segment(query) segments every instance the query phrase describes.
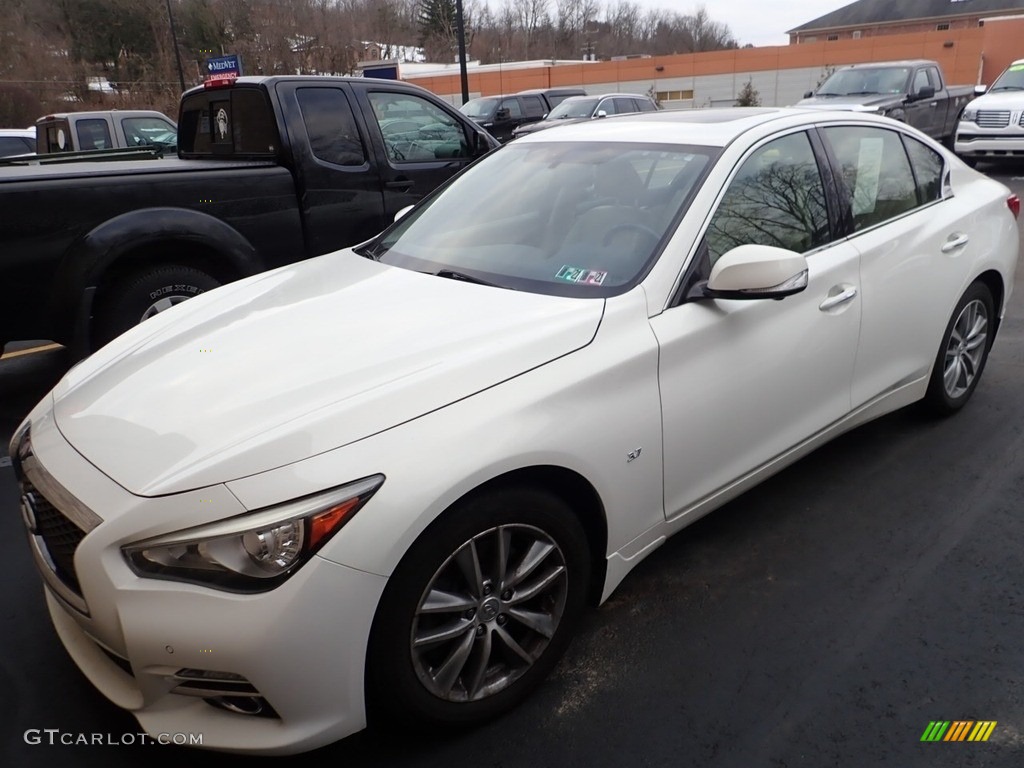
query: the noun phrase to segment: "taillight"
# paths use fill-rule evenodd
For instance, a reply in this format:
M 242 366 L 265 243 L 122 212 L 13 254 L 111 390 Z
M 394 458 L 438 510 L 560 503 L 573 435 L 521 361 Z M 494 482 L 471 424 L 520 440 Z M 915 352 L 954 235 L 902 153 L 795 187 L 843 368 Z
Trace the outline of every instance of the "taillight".
M 1019 196 L 1016 194 L 1012 194 L 1007 197 L 1006 202 L 1009 209 L 1011 211 L 1015 218 L 1019 218 L 1021 203 Z

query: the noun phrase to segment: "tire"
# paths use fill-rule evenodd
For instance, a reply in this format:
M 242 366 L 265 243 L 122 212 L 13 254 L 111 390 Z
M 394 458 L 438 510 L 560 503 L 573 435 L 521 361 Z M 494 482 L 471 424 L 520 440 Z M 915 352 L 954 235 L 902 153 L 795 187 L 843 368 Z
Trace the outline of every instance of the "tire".
M 515 707 L 547 676 L 567 647 L 588 594 L 591 565 L 587 537 L 572 510 L 553 494 L 532 488 L 512 487 L 486 492 L 459 503 L 428 528 L 407 553 L 389 581 L 379 605 L 370 640 L 367 663 L 367 700 L 370 726 L 408 728 L 410 724 L 427 733 L 480 724 Z M 499 542 L 505 542 L 507 567 L 502 575 L 499 566 Z M 532 568 L 518 576 L 529 554 L 537 556 Z M 431 611 L 422 611 L 433 593 Z M 438 604 L 443 592 L 448 606 Z M 474 552 L 480 569 L 472 567 Z
M 957 412 L 967 403 L 980 381 L 993 339 L 995 311 L 991 290 L 984 284 L 976 281 L 967 290 L 958 302 L 946 328 L 935 360 L 924 403 L 927 410 L 936 415 L 945 416 Z
M 217 287 L 221 284 L 216 278 L 195 268 L 178 265 L 163 265 L 146 268 L 122 277 L 103 290 L 100 307 L 95 321 L 94 348 L 98 348 L 142 321 L 176 304 Z

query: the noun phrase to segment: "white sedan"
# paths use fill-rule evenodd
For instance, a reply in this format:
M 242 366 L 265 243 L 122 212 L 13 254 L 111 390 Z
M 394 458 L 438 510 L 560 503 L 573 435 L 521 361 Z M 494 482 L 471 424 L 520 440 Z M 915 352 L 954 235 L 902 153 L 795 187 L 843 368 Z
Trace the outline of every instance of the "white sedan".
M 265 273 L 204 294 L 138 326 L 71 370 L 16 431 L 12 444 L 26 527 L 54 625 L 69 653 L 97 688 L 154 734 L 201 733 L 204 748 L 280 754 L 312 749 L 381 721 L 436 728 L 477 723 L 509 709 L 541 682 L 564 650 L 582 609 L 605 600 L 633 567 L 674 533 L 824 443 L 859 424 L 917 401 L 940 415 L 958 411 L 974 393 L 1010 296 L 1017 259 L 1019 199 L 913 129 L 876 116 L 777 109 L 664 112 L 591 122 L 523 138 L 487 156 L 367 244 Z

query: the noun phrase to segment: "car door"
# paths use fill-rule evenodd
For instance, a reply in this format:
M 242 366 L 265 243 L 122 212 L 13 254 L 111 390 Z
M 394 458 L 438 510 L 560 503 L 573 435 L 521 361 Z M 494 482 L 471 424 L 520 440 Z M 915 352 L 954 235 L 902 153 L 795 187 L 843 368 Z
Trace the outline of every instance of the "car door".
M 839 126 L 822 128 L 822 134 L 840 168 L 839 176 L 851 205 L 852 233 L 848 241 L 860 254 L 863 309 L 861 339 L 852 390 L 854 408 L 928 374 L 952 307 L 934 298 L 956 295 L 962 276 L 948 264 L 971 249 L 973 206 L 967 195 L 954 197 L 948 187 L 944 157 L 931 147 L 899 131 L 873 126 Z
M 845 415 L 850 409 L 850 391 L 861 318 L 857 251 L 834 233 L 837 226 L 830 168 L 821 166 L 809 134 L 801 130 L 756 145 L 739 164 L 715 206 L 680 292 L 684 298 L 650 321 L 660 346 L 659 379 L 662 399 L 666 517 L 677 517 L 699 502 L 781 455 Z M 807 289 L 780 300 L 723 300 L 702 298 L 697 286 L 706 279 L 714 262 L 732 247 L 747 243 L 771 245 L 805 253 L 809 269 Z
M 911 82 L 910 91 L 910 99 L 904 108 L 907 123 L 915 127 L 930 136 L 935 137 L 941 134 L 942 127 L 940 123 L 945 114 L 939 115 L 939 100 L 937 96 L 922 99 L 916 98 L 922 87 L 934 87 L 928 76 L 928 69 L 920 68 L 915 72 Z
M 318 83 L 307 81 L 296 86 L 292 83 L 279 84 L 278 91 L 287 124 L 296 128 L 291 141 L 294 158 L 301 171 L 298 175 L 300 203 L 309 255 L 319 255 L 360 242 L 378 233 L 387 222 L 379 175 L 369 153 L 366 138 L 356 120 L 349 87 L 342 83 Z
M 473 160 L 471 128 L 451 111 L 418 94 L 388 90 L 383 87 L 374 86 L 358 92 L 358 97 L 364 106 L 363 113 L 376 124 L 370 126 L 370 138 L 381 169 L 380 180 L 384 196 L 385 216 L 391 219 L 399 210 L 414 203 L 443 183 Z

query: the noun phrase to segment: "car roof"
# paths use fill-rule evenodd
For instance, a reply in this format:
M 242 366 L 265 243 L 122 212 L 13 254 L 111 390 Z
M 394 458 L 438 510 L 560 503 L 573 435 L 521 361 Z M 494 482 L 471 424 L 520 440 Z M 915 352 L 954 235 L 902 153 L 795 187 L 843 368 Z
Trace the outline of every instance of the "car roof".
M 770 123 L 777 123 L 779 130 L 790 127 L 796 128 L 832 122 L 859 123 L 872 123 L 893 128 L 892 120 L 869 114 L 833 110 L 823 111 L 793 108 L 728 107 L 704 109 L 671 110 L 611 116 L 605 119 L 575 122 L 559 127 L 556 132 L 540 131 L 524 135 L 515 142 L 542 143 L 546 141 L 565 141 L 630 142 L 725 147 L 742 134 Z
M 87 119 L 91 118 L 111 116 L 142 117 L 161 117 L 169 120 L 173 123 L 173 120 L 163 113 L 156 110 L 126 110 L 112 109 L 110 110 L 104 110 L 82 111 L 49 113 L 44 116 L 37 119 L 37 123 L 44 121 L 56 119 L 77 118 Z
M 935 61 L 920 59 L 914 59 L 912 60 L 903 60 L 854 64 L 841 68 L 845 69 L 866 69 L 879 68 L 936 65 Z
M 36 134 L 35 127 L 28 129 L 0 129 L 0 136 L 7 137 L 35 138 Z

